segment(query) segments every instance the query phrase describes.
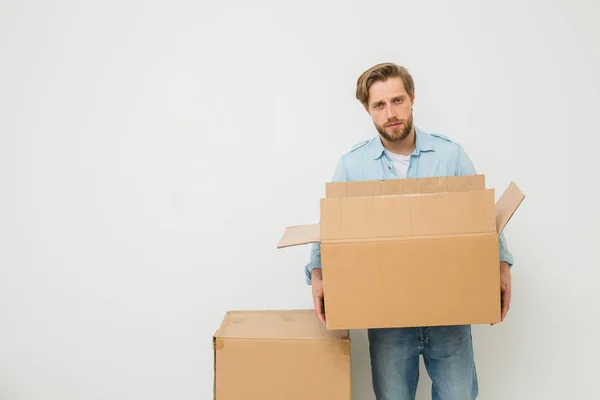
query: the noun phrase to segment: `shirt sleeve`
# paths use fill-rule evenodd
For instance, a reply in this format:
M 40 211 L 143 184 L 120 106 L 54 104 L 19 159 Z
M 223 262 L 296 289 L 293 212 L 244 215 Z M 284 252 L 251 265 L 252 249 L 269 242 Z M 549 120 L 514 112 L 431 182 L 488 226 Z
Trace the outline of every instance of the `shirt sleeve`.
M 313 269 L 317 268 L 321 268 L 321 262 L 320 243 L 314 243 L 311 245 L 310 258 L 308 263 L 305 267 L 305 279 L 307 284 L 310 285 L 311 283 L 311 273 Z M 346 169 L 343 162 L 343 158 L 340 159 L 333 175 L 332 182 L 347 182 L 349 179 Z
M 464 150 L 460 145 L 459 147 L 457 168 L 456 175 L 474 175 L 477 173 L 475 168 L 471 160 Z M 499 261 L 502 262 L 504 261 L 508 263 L 510 268 L 513 266 L 514 260 L 513 256 L 510 251 L 509 251 L 504 233 L 499 234 Z

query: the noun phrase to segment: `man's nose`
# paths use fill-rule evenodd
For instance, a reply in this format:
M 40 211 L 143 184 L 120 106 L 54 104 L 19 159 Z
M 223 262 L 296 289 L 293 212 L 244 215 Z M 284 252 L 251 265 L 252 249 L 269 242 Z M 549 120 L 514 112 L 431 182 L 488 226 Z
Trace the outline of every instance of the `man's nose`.
M 390 104 L 388 104 L 385 109 L 385 115 L 388 120 L 394 118 L 395 116 L 392 109 Z

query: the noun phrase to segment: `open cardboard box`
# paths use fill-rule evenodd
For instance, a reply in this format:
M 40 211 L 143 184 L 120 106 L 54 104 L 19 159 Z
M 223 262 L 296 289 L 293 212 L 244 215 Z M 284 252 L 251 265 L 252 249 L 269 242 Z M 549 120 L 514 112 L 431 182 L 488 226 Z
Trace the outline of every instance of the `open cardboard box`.
M 326 184 L 326 198 L 320 200 L 320 224 L 287 227 L 277 248 L 320 242 L 327 329 L 354 329 L 498 323 L 501 310 L 499 254 L 499 235 L 525 197 L 516 184 L 511 183 L 495 205 L 495 189 L 485 189 L 484 175 L 333 183 Z

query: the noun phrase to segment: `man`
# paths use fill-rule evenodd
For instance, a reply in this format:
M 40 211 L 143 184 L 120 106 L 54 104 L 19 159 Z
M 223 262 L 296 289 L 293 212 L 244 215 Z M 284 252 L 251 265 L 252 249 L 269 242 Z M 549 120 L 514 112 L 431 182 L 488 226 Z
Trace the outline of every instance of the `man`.
M 460 145 L 441 135 L 427 134 L 413 125 L 413 107 L 415 100 L 414 82 L 408 71 L 402 67 L 389 62 L 373 66 L 362 74 L 357 81 L 356 96 L 372 119 L 379 136 L 357 145 L 349 152 L 342 156 L 334 174 L 333 181 L 353 181 L 427 177 L 477 174 L 473 164 Z M 370 329 L 368 333 L 373 385 L 377 400 L 411 400 L 415 398 L 419 374 L 419 354 L 423 355 L 426 368 L 432 382 L 432 399 L 437 400 L 471 400 L 478 396 L 478 387 L 470 325 L 431 327 L 384 329 Z M 324 298 L 319 244 L 314 244 L 311 250 L 311 259 L 306 268 L 307 283 L 312 284 L 313 298 L 316 312 L 321 322 L 325 325 Z M 500 263 L 502 304 L 501 321 L 505 318 L 509 308 L 511 293 L 511 281 L 510 268 L 514 261 L 506 245 L 504 235 L 500 235 Z

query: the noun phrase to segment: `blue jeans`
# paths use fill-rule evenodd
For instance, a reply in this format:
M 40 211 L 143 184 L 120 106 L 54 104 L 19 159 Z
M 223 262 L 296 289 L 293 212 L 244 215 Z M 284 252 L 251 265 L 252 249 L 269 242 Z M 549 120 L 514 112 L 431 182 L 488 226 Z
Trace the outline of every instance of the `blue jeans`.
M 478 388 L 470 324 L 459 326 L 449 326 L 414 328 L 371 329 L 368 332 L 371 361 L 373 385 L 377 400 L 414 400 L 419 378 L 419 355 L 423 355 L 425 365 L 432 382 L 432 400 L 475 400 L 478 394 Z

